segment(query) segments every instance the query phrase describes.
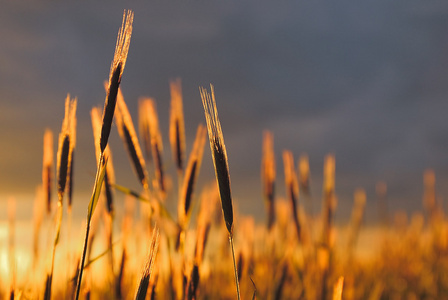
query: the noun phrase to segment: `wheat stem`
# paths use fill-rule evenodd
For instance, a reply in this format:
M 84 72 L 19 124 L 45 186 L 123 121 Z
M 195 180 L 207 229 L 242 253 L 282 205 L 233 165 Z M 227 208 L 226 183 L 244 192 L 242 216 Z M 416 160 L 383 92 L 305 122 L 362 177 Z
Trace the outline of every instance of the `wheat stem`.
M 87 247 L 89 234 L 90 230 L 90 222 L 87 222 L 86 231 L 84 242 L 82 257 L 80 265 L 80 267 L 78 279 L 76 290 L 76 294 L 75 299 L 78 300 L 79 296 L 80 289 L 82 278 L 84 267 L 83 268 L 84 265 L 86 254 Z
M 79 275 L 78 279 L 75 299 L 78 300 L 82 279 L 83 272 L 84 268 L 84 264 L 86 256 L 88 241 L 92 217 L 97 203 L 105 175 L 105 171 L 107 163 L 107 157 L 102 153 L 100 157 L 99 162 L 97 169 L 94 186 L 91 199 L 88 207 L 87 218 L 86 231 L 83 249 L 79 271 Z
M 232 252 L 232 254 L 234 269 L 235 281 L 237 293 L 237 299 L 240 300 L 240 296 L 239 283 L 237 267 L 236 263 L 234 247 L 233 239 L 233 235 L 229 235 L 229 240 Z

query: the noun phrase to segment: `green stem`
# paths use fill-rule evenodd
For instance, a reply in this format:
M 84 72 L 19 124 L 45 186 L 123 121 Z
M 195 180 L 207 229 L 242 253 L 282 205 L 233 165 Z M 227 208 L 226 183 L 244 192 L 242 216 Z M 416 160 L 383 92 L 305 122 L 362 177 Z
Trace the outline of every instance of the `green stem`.
M 88 220 L 86 230 L 85 238 L 82 256 L 82 261 L 81 259 L 79 274 L 77 283 L 76 294 L 75 299 L 78 300 L 79 296 L 82 279 L 83 272 L 84 268 L 84 264 L 86 255 L 88 240 L 89 233 L 90 229 L 90 220 Z
M 97 169 L 92 197 L 89 204 L 86 221 L 87 220 L 85 237 L 83 249 L 82 256 L 79 268 L 79 274 L 77 283 L 76 294 L 75 299 L 78 300 L 82 279 L 83 272 L 87 249 L 89 235 L 92 217 L 94 211 L 101 191 L 101 187 L 104 179 L 107 161 L 104 157 L 104 153 L 101 153 Z
M 229 235 L 229 241 L 231 246 L 233 261 L 234 267 L 234 271 L 236 287 L 238 300 L 240 300 L 240 295 L 239 284 L 237 268 L 236 262 L 234 249 L 233 236 L 231 235 Z

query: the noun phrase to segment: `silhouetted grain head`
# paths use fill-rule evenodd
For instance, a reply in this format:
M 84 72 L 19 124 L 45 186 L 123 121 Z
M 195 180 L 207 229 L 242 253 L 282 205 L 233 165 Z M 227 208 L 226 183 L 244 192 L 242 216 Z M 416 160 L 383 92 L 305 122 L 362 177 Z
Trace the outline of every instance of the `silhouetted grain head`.
M 207 244 L 209 234 L 211 227 L 211 223 L 209 219 L 209 222 L 204 224 L 198 225 L 197 240 L 195 251 L 195 260 L 198 265 L 200 265 L 201 264 L 204 257 L 205 248 Z
M 211 150 L 212 154 L 216 177 L 219 189 L 222 209 L 223 211 L 225 223 L 230 236 L 233 236 L 233 206 L 231 192 L 230 180 L 228 163 L 226 150 L 222 133 L 221 127 L 218 116 L 214 94 L 214 89 L 211 84 L 211 96 L 205 88 L 200 88 L 200 92 L 204 108 Z
M 323 210 L 322 214 L 323 218 L 323 232 L 322 241 L 325 246 L 331 247 L 332 243 L 332 229 L 333 217 L 336 206 L 335 187 L 335 160 L 334 155 L 330 154 L 325 157 L 324 166 L 324 184 L 323 189 L 324 199 Z
M 275 290 L 275 294 L 274 298 L 275 300 L 279 300 L 282 299 L 283 290 L 288 274 L 288 265 L 285 263 L 283 266 L 280 279 L 279 279 Z
M 324 168 L 324 193 L 325 195 L 334 194 L 335 184 L 335 160 L 334 155 L 330 154 L 325 157 Z
M 50 129 L 46 129 L 44 135 L 43 158 L 42 180 L 42 184 L 44 193 L 47 215 L 51 213 L 51 203 L 53 175 L 54 156 L 53 149 L 53 133 Z
M 65 114 L 61 131 L 59 135 L 59 141 L 57 157 L 57 180 L 58 202 L 56 221 L 56 233 L 53 246 L 51 270 L 49 276 L 47 277 L 49 290 L 49 295 L 46 291 L 45 297 L 51 297 L 51 289 L 54 267 L 54 260 L 56 247 L 59 242 L 60 232 L 62 221 L 63 212 L 62 207 L 64 194 L 69 175 L 71 162 L 71 153 L 73 149 L 71 146 L 72 133 L 72 128 L 76 121 L 76 105 L 77 101 L 76 99 L 70 100 L 70 96 L 67 95 L 65 103 Z
M 122 140 L 127 150 L 133 167 L 140 182 L 145 189 L 148 187 L 148 175 L 146 170 L 146 166 L 134 127 L 131 116 L 129 112 L 120 89 L 118 93 L 117 98 L 118 109 L 116 113 L 116 122 L 119 133 Z
M 85 287 L 84 294 L 84 299 L 86 300 L 90 300 L 91 298 L 91 290 L 88 286 L 86 289 Z
M 352 220 L 359 224 L 362 220 L 366 203 L 366 194 L 364 190 L 365 189 L 357 189 L 354 194 L 354 205 L 353 209 Z
M 352 209 L 351 222 L 351 226 L 349 235 L 348 240 L 348 249 L 350 256 L 354 248 L 359 234 L 359 230 L 361 225 L 364 213 L 364 210 L 366 202 L 366 192 L 362 189 L 357 189 L 354 194 L 354 204 Z
M 197 299 L 197 291 L 199 284 L 200 277 L 199 270 L 199 266 L 196 264 L 194 264 L 189 278 L 186 295 L 188 300 L 192 300 Z
M 151 150 L 154 163 L 157 182 L 157 187 L 160 191 L 164 193 L 165 191 L 164 172 L 162 155 L 163 151 L 163 147 L 162 136 L 160 132 L 159 123 L 156 105 L 155 100 L 150 98 L 144 98 L 140 100 L 145 103 L 146 111 L 148 115 L 149 125 L 150 130 Z
M 149 250 L 148 255 L 142 275 L 140 281 L 135 299 L 138 300 L 145 300 L 146 296 L 149 285 L 150 279 L 151 274 L 153 270 L 157 254 L 159 241 L 159 231 L 156 225 L 153 231 L 152 237 Z
M 47 274 L 45 282 L 44 295 L 43 299 L 45 300 L 49 300 L 51 299 L 52 283 L 52 276 L 51 274 Z
M 263 135 L 262 166 L 261 176 L 262 178 L 262 182 L 268 215 L 268 229 L 271 229 L 273 224 L 275 220 L 275 207 L 274 203 L 275 193 L 275 186 L 276 168 L 274 151 L 273 142 L 273 134 L 269 131 L 265 131 Z
M 387 198 L 387 186 L 386 182 L 382 181 L 381 181 L 376 184 L 375 189 L 377 199 L 378 207 L 378 217 L 382 225 L 387 225 L 388 223 L 389 215 L 388 217 Z
M 242 251 L 239 252 L 237 263 L 238 277 L 238 278 L 242 279 L 242 275 L 243 269 L 245 265 L 245 259 Z
M 67 193 L 68 205 L 68 209 L 70 210 L 72 206 L 73 194 L 73 187 L 74 167 L 73 169 L 74 163 L 74 151 L 72 151 L 71 154 L 69 169 L 67 179 L 68 179 L 67 186 Z
M 69 174 L 71 162 L 71 153 L 73 149 L 74 142 L 72 142 L 73 138 L 77 139 L 74 135 L 73 128 L 74 124 L 76 124 L 76 110 L 77 102 L 76 98 L 70 101 L 70 95 L 67 95 L 65 106 L 65 115 L 62 126 L 61 132 L 59 136 L 59 142 L 57 158 L 57 169 L 58 191 L 58 195 L 59 201 L 61 201 L 64 193 Z
M 67 187 L 68 209 L 71 209 L 72 204 L 73 192 L 73 188 L 74 166 L 74 152 L 76 145 L 76 131 L 77 121 L 76 116 L 77 104 L 77 100 L 76 98 L 70 102 L 70 108 L 69 128 L 70 136 L 70 141 L 69 160 L 68 171 L 67 182 L 68 186 Z
M 196 137 L 191 154 L 190 155 L 187 168 L 185 174 L 182 187 L 178 205 L 178 212 L 179 224 L 183 227 L 186 225 L 191 206 L 192 197 L 196 179 L 199 173 L 202 161 L 203 153 L 206 137 L 206 130 L 204 126 L 200 124 L 197 130 Z
M 70 289 L 71 289 L 70 296 L 71 299 L 75 299 L 76 287 L 79 275 L 80 270 L 79 267 L 81 258 L 77 256 L 74 270 L 73 275 L 71 278 L 71 282 Z
M 106 169 L 106 174 L 104 180 L 104 184 L 106 200 L 106 205 L 107 211 L 112 217 L 114 214 L 113 193 L 111 186 L 110 180 Z
M 201 202 L 199 212 L 197 219 L 197 241 L 195 251 L 195 260 L 198 265 L 200 265 L 202 261 L 204 254 L 205 249 L 207 242 L 208 236 L 211 226 L 212 216 L 214 216 L 217 203 L 219 196 L 217 185 L 214 182 L 213 184 L 204 188 L 201 194 Z
M 113 195 L 112 186 L 115 182 L 115 177 L 112 158 L 110 147 L 106 146 L 104 150 L 104 155 L 108 158 L 108 162 L 106 168 L 106 174 L 104 180 L 104 190 L 106 198 L 106 206 L 109 214 L 113 215 L 114 211 L 113 206 Z M 96 152 L 97 163 L 99 163 L 100 156 L 101 152 L 99 140 L 100 138 L 101 122 L 98 108 L 94 107 L 91 111 L 91 117 L 95 148 Z
M 310 177 L 309 172 L 310 174 L 309 167 L 309 162 L 308 155 L 304 154 L 302 154 L 299 159 L 299 167 L 298 165 L 299 173 L 299 178 L 300 186 L 302 190 L 305 195 L 309 195 L 310 191 Z
M 39 255 L 39 233 L 43 218 L 45 205 L 45 201 L 44 192 L 40 184 L 36 189 L 33 210 L 33 231 L 34 229 L 33 238 L 33 243 L 34 267 L 37 264 Z
M 57 162 L 57 167 L 58 189 L 58 198 L 62 201 L 67 179 L 68 167 L 69 160 L 70 139 L 69 135 L 65 134 L 61 134 L 59 138 L 59 142 Z
M 151 289 L 149 298 L 152 300 L 158 299 L 157 298 L 157 296 L 156 289 L 159 277 L 159 268 L 155 268 L 154 270 L 154 274 L 151 279 L 150 281 L 150 285 Z
M 152 159 L 151 148 L 151 137 L 150 132 L 151 132 L 148 109 L 148 104 L 145 100 L 140 100 L 139 102 L 139 106 L 138 110 L 139 116 L 138 115 L 139 121 L 139 131 L 141 139 L 142 139 L 146 157 L 149 161 Z
M 100 148 L 102 152 L 107 145 L 111 129 L 113 119 L 115 110 L 116 102 L 117 95 L 120 82 L 120 76 L 122 69 L 122 65 L 123 64 L 119 63 L 114 70 L 110 79 L 106 94 L 106 98 L 103 112 L 101 133 L 100 134 Z
M 170 82 L 171 101 L 170 116 L 170 141 L 171 149 L 176 166 L 178 170 L 183 170 L 183 164 L 185 153 L 185 129 L 183 109 L 182 93 L 181 80 L 177 79 Z
M 434 170 L 430 169 L 426 169 L 423 176 L 424 189 L 423 206 L 427 211 L 431 219 L 434 214 L 436 209 L 436 200 L 435 185 L 436 179 Z
M 123 19 L 121 28 L 119 30 L 115 50 L 113 61 L 112 60 L 109 76 L 109 80 L 107 86 L 106 96 L 102 119 L 102 125 L 100 143 L 101 152 L 103 152 L 107 144 L 110 133 L 113 118 L 116 104 L 116 99 L 122 75 L 126 62 L 129 48 L 132 31 L 132 26 L 134 14 L 131 10 L 125 10 L 123 14 Z
M 124 273 L 126 262 L 126 250 L 125 243 L 123 243 L 123 249 L 121 257 L 120 267 L 118 275 L 116 280 L 115 289 L 115 295 L 117 299 L 122 299 L 123 297 L 122 292 L 122 288 L 124 277 Z
M 301 223 L 299 219 L 298 211 L 298 205 L 299 187 L 297 179 L 297 175 L 295 170 L 294 161 L 293 155 L 291 151 L 285 150 L 283 153 L 284 168 L 285 176 L 285 180 L 286 188 L 289 200 L 290 200 L 292 213 L 298 236 L 299 241 L 301 241 Z

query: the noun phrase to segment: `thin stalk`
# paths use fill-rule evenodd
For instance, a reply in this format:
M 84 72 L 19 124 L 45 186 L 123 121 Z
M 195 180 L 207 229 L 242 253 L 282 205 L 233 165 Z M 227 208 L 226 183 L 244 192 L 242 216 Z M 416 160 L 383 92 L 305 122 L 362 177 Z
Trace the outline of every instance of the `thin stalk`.
M 84 267 L 83 268 L 84 264 L 87 250 L 88 239 L 90 230 L 90 222 L 87 222 L 86 231 L 83 249 L 82 258 L 81 260 L 79 273 L 76 291 L 76 294 L 75 299 L 78 300 L 81 284 Z
M 71 268 L 72 267 L 71 264 L 71 244 L 70 246 L 71 237 L 72 217 L 72 211 L 71 207 L 68 207 L 67 215 L 68 217 L 67 236 L 68 236 L 66 243 L 67 247 L 67 271 L 66 275 L 68 280 L 66 281 L 69 281 Z
M 92 217 L 97 204 L 101 189 L 104 179 L 107 162 L 107 158 L 101 153 L 98 166 L 91 200 L 88 207 L 86 231 L 83 249 L 80 266 L 75 299 L 78 300 L 82 279 L 83 272 L 87 249 L 89 235 Z
M 234 271 L 237 294 L 237 299 L 240 300 L 240 295 L 239 284 L 237 267 L 236 262 L 234 249 L 233 236 L 231 235 L 229 235 L 229 240 L 232 252 L 233 263 L 234 267 Z

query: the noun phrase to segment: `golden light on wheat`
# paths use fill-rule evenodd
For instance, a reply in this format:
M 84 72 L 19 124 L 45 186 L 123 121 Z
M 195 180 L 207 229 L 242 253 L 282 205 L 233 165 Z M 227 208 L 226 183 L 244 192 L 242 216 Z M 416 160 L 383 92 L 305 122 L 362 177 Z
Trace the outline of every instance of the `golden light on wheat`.
M 393 215 L 388 212 L 388 184 L 383 181 L 377 182 L 373 198 L 367 188 L 357 188 L 349 200 L 353 209 L 348 223 L 337 223 L 338 205 L 336 155 L 331 153 L 322 158 L 313 153 L 295 153 L 274 141 L 275 130 L 260 128 L 256 146 L 252 143 L 245 150 L 260 157 L 260 189 L 252 192 L 259 201 L 255 206 L 265 207 L 264 219 L 241 213 L 240 206 L 246 200 L 231 189 L 234 177 L 229 168 L 235 163 L 232 144 L 224 142 L 227 120 L 240 121 L 224 110 L 219 114 L 213 85 L 208 89 L 201 87 L 192 101 L 202 104 L 205 118 L 194 120 L 183 109 L 192 103 L 183 100 L 181 79 L 171 80 L 166 92 L 171 101 L 168 110 L 161 109 L 156 99 L 144 96 L 124 98 L 121 86 L 130 45 L 134 16 L 132 11 L 125 10 L 105 88 L 104 107 L 89 107 L 93 137 L 90 150 L 96 159 L 93 175 L 77 169 L 74 155 L 88 148 L 76 146 L 76 141 L 83 138 L 76 129 L 86 112 L 84 100 L 68 96 L 58 109 L 62 123 L 61 130 L 43 129 L 42 145 L 37 146 L 43 153 L 32 210 L 32 219 L 27 226 L 16 217 L 24 209 L 13 196 L 5 206 L 5 219 L 0 221 L 0 297 L 12 299 L 307 299 L 445 299 L 448 294 L 448 224 L 438 195 L 435 169 L 427 169 L 422 176 L 422 211 L 410 216 L 403 212 Z M 74 170 L 91 179 L 92 191 L 82 219 L 72 218 L 72 207 L 83 205 L 72 200 L 71 194 L 76 195 L 77 182 L 73 180 Z M 365 215 L 372 206 L 375 197 L 381 226 L 365 227 Z M 121 170 L 123 160 L 133 169 L 135 186 L 122 185 Z M 110 134 L 120 139 L 126 151 L 124 155 L 109 142 Z M 217 92 L 218 104 L 226 101 L 224 93 Z M 169 141 L 171 156 L 166 156 L 164 141 Z M 18 231 L 28 243 L 25 248 L 18 239 Z M 177 175 L 178 184 L 171 184 Z M 208 136 L 210 150 L 205 144 Z M 323 166 L 316 167 L 317 159 Z

